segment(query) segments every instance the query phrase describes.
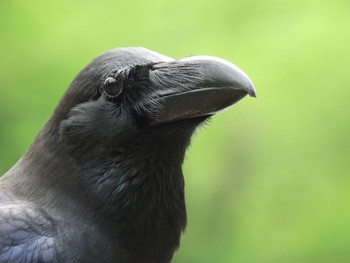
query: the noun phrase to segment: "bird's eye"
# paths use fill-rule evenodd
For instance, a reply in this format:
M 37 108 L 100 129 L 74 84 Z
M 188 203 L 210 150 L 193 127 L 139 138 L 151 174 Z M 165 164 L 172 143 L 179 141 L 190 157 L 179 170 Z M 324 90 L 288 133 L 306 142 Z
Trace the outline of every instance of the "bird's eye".
M 122 91 L 122 87 L 121 83 L 117 81 L 114 77 L 108 77 L 104 82 L 103 86 L 103 90 L 105 94 L 109 97 L 113 98 L 118 96 Z

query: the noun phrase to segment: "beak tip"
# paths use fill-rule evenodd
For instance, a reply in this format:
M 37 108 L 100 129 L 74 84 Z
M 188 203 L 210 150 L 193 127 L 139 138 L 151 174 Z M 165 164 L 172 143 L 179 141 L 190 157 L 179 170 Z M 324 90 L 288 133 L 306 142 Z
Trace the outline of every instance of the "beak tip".
M 249 96 L 254 98 L 258 98 L 257 97 L 255 93 L 249 93 Z
M 245 86 L 245 89 L 250 97 L 254 97 L 255 98 L 257 97 L 255 88 L 253 83 L 249 77 L 244 73 L 244 74 L 246 78 L 247 81 L 248 79 L 248 84 L 243 85 Z
M 256 98 L 257 97 L 255 89 L 253 85 L 252 86 L 248 93 L 250 97 L 252 97 Z

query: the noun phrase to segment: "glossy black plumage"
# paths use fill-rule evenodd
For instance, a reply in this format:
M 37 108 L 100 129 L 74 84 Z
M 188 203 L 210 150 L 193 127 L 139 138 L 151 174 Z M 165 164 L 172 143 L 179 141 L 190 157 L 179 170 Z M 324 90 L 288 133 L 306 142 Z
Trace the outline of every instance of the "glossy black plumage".
M 95 59 L 74 79 L 49 120 L 36 138 L 28 151 L 11 170 L 0 178 L 0 262 L 164 262 L 170 262 L 174 252 L 179 245 L 180 236 L 186 224 L 186 212 L 184 198 L 184 182 L 181 168 L 185 152 L 195 128 L 217 111 L 234 103 L 247 94 L 254 95 L 254 89 L 248 78 L 236 68 L 219 64 L 219 70 L 212 70 L 213 60 L 176 60 L 142 48 L 127 48 L 108 51 Z M 211 102 L 198 107 L 204 100 L 193 95 L 202 88 L 210 90 Z M 232 83 L 232 88 L 223 98 L 220 91 L 229 88 Z M 234 79 L 225 78 L 232 74 Z

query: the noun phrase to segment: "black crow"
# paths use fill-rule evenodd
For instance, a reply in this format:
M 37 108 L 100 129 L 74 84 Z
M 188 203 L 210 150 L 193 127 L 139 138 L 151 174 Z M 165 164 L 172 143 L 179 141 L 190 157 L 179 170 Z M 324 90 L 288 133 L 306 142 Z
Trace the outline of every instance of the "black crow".
M 176 60 L 143 48 L 122 48 L 108 51 L 96 58 L 80 72 L 70 85 L 51 117 L 37 136 L 26 154 L 0 180 L 0 262 L 78 262 L 157 263 L 170 262 L 174 252 L 179 245 L 180 236 L 186 225 L 186 214 L 184 198 L 184 181 L 181 167 L 186 149 L 196 127 L 217 112 L 233 104 L 248 94 L 255 97 L 255 92 L 251 81 L 239 68 L 224 60 L 212 57 L 192 57 Z

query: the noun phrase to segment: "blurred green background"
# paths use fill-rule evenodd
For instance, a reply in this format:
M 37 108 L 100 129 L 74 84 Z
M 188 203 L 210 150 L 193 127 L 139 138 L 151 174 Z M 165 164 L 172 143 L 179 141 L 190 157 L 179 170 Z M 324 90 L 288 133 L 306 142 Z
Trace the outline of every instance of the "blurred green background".
M 140 1 L 75 1 L 1 0 L 0 5 L 0 169 L 1 174 L 11 167 L 26 150 L 37 133 L 46 121 L 71 80 L 93 57 L 108 49 L 126 46 L 143 46 L 175 58 L 191 55 L 211 55 L 225 58 L 240 66 L 252 79 L 256 87 L 258 99 L 247 98 L 213 119 L 209 125 L 199 130 L 188 152 L 185 164 L 186 194 L 188 213 L 188 227 L 182 239 L 181 248 L 175 255 L 174 262 L 221 262 L 350 262 L 350 110 L 349 106 L 350 86 L 350 1 L 328 1 L 296 0 L 287 2 L 274 0 L 230 1 L 226 0 L 206 1 Z

